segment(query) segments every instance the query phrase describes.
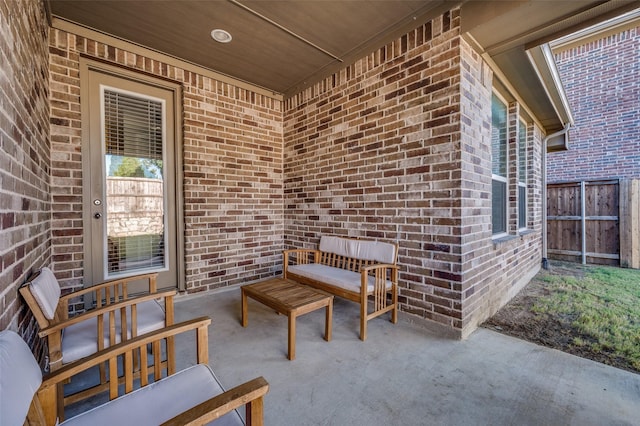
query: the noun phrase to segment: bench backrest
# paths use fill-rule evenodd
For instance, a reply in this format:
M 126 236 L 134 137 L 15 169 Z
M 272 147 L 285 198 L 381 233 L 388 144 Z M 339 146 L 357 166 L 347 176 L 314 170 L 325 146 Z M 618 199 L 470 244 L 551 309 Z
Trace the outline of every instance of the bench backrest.
M 333 236 L 322 236 L 320 241 L 319 250 L 324 253 L 330 253 L 342 257 L 354 260 L 363 261 L 366 263 L 380 263 L 395 264 L 397 257 L 397 245 L 389 243 L 371 240 L 363 240 Z

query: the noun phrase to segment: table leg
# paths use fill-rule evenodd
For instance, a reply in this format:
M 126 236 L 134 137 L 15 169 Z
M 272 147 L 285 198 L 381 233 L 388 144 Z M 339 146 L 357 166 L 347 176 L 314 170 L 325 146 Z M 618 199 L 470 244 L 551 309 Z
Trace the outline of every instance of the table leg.
M 296 328 L 296 317 L 293 313 L 289 313 L 288 318 L 288 360 L 295 360 L 295 350 Z
M 332 314 L 333 302 L 333 298 L 331 298 L 326 308 L 325 332 L 325 338 L 326 342 L 331 340 L 332 326 Z
M 247 296 L 244 290 L 245 289 L 241 289 L 241 323 L 243 327 L 246 327 L 248 323 L 248 311 L 247 300 Z

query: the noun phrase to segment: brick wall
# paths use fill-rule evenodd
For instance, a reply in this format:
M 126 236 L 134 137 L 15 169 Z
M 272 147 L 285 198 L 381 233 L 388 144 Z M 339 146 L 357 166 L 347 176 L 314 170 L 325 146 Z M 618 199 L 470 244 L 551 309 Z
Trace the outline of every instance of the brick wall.
M 50 33 L 52 171 L 52 241 L 55 273 L 65 289 L 80 287 L 83 281 L 82 172 L 79 57 L 83 55 L 159 76 L 180 83 L 183 89 L 183 148 L 186 282 L 188 292 L 201 291 L 271 276 L 281 268 L 283 222 L 282 197 L 282 108 L 280 101 L 167 64 L 76 35 L 53 29 Z
M 380 49 L 285 102 L 285 245 L 300 247 L 314 247 L 322 233 L 375 238 L 399 242 L 400 300 L 402 311 L 454 331 L 457 336 L 465 336 L 525 284 L 524 278 L 538 271 L 540 258 L 539 208 L 533 232 L 494 245 L 491 238 L 491 165 L 490 142 L 491 108 L 491 72 L 481 59 L 460 37 L 458 10 L 453 10 Z M 530 191 L 541 190 L 532 180 L 541 176 L 532 174 Z M 535 143 L 540 144 L 539 132 Z
M 36 322 L 20 298 L 18 288 L 33 270 L 50 263 L 50 199 L 49 190 L 50 170 L 48 100 L 47 22 L 42 2 L 36 1 L 0 0 L 0 240 L 0 330 L 11 329 L 18 331 L 35 347 L 34 352 L 41 358 L 43 354 L 42 341 L 35 336 Z
M 640 61 L 637 56 L 640 49 L 640 26 L 583 45 L 556 53 L 558 67 L 575 119 L 575 128 L 570 131 L 570 147 L 569 151 L 548 155 L 548 182 L 621 178 L 640 178 L 640 102 Z
M 463 336 L 469 333 L 506 303 L 525 286 L 540 268 L 541 252 L 541 175 L 542 135 L 539 127 L 532 123 L 526 124 L 527 140 L 527 230 L 521 231 L 518 227 L 518 194 L 517 190 L 520 105 L 513 101 L 508 108 L 508 237 L 492 240 L 491 217 L 491 114 L 492 80 L 491 71 L 478 55 L 463 41 L 462 46 L 462 106 L 463 116 L 461 121 L 462 165 L 462 213 L 461 246 L 463 275 L 459 288 L 462 307 L 461 327 Z
M 439 289 L 449 288 L 459 272 L 460 254 L 455 248 L 460 242 L 454 230 L 461 225 L 458 211 L 460 178 L 458 129 L 459 113 L 459 16 L 457 10 L 432 21 L 369 55 L 324 81 L 289 99 L 285 107 L 285 244 L 293 246 L 315 246 L 322 233 L 375 238 L 400 242 L 399 262 L 402 267 L 400 301 L 402 310 L 449 326 L 457 326 L 450 296 L 439 294 Z

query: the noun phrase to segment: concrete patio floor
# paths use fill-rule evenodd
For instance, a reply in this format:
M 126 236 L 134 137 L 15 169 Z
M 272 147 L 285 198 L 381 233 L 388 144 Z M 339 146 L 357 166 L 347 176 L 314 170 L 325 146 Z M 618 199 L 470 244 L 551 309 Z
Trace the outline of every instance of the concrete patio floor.
M 271 386 L 265 401 L 265 425 L 627 425 L 640 424 L 640 375 L 536 345 L 481 328 L 464 341 L 442 338 L 408 321 L 402 315 L 397 325 L 388 322 L 389 315 L 369 321 L 367 342 L 359 341 L 358 305 L 339 299 L 335 299 L 333 333 L 331 342 L 324 341 L 324 309 L 299 317 L 297 324 L 296 360 L 287 360 L 287 318 L 249 298 L 249 325 L 244 329 L 240 323 L 240 288 L 228 290 L 176 298 L 176 322 L 205 314 L 213 319 L 209 337 L 210 364 L 223 384 L 229 388 L 258 376 L 264 376 Z M 177 342 L 179 364 L 185 366 L 195 360 L 193 339 L 181 339 Z

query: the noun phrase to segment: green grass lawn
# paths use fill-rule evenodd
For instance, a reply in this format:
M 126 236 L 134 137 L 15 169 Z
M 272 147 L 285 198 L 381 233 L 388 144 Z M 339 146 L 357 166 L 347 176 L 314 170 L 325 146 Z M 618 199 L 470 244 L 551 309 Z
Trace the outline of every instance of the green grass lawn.
M 635 370 L 640 371 L 640 271 L 610 267 L 584 267 L 584 276 L 579 277 L 548 274 L 542 274 L 538 277 L 545 282 L 546 293 L 533 304 L 532 311 L 536 313 L 564 317 L 578 333 L 572 339 L 572 345 L 596 352 L 605 352 L 615 357 L 626 360 Z

